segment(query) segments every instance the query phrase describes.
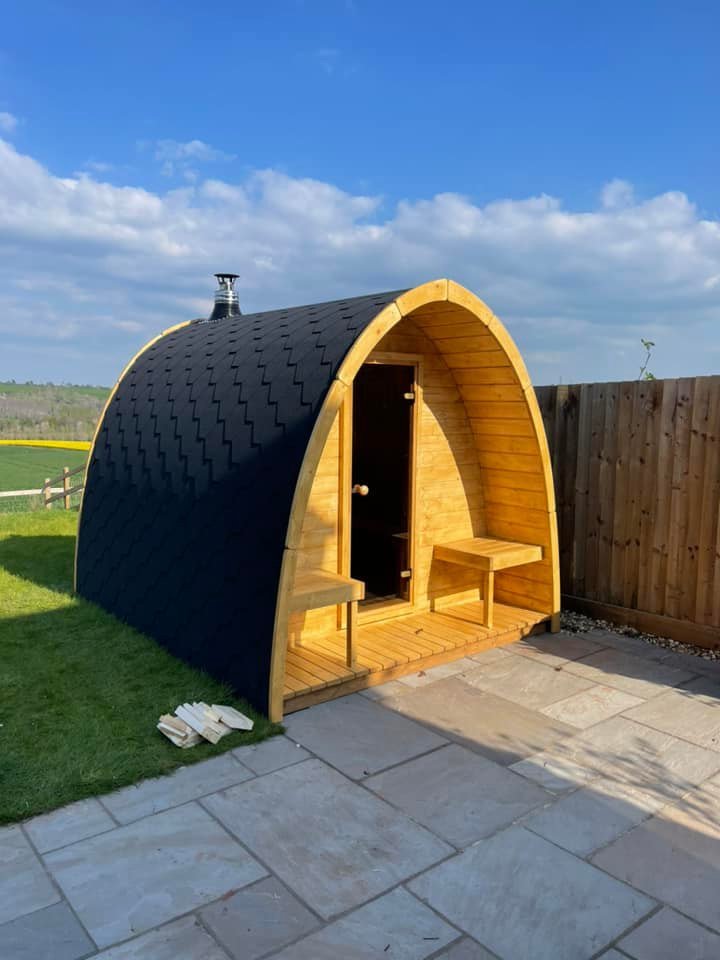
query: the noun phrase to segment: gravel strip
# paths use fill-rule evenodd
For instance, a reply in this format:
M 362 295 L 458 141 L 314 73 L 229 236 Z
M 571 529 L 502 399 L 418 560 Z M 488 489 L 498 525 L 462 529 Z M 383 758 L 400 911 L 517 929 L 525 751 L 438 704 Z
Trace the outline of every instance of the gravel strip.
M 720 649 L 710 649 L 639 631 L 633 627 L 617 624 L 601 619 L 595 619 L 573 611 L 563 610 L 561 616 L 561 624 L 563 629 L 580 634 L 590 632 L 594 630 L 602 630 L 624 636 L 632 637 L 658 647 L 712 661 L 720 661 Z

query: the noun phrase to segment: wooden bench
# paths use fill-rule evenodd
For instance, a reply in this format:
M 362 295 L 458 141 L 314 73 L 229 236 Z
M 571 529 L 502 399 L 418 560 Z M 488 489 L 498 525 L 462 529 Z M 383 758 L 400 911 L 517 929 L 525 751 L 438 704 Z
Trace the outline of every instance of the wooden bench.
M 473 538 L 434 546 L 433 555 L 435 559 L 472 568 L 480 574 L 483 591 L 483 626 L 493 627 L 494 573 L 504 569 L 542 560 L 543 556 L 543 548 L 539 546 L 487 538 Z
M 365 597 L 365 584 L 361 581 L 320 569 L 300 569 L 296 575 L 293 591 L 290 600 L 290 610 L 294 612 L 310 610 L 347 603 L 346 662 L 348 667 L 354 667 L 356 662 L 355 644 L 357 633 L 357 617 L 358 601 Z

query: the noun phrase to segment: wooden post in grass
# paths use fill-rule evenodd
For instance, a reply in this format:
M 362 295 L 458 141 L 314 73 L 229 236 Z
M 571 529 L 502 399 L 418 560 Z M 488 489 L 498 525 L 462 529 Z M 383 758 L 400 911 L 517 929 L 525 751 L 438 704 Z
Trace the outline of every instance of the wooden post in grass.
M 65 466 L 63 469 L 63 476 L 64 510 L 70 510 L 70 496 L 68 492 L 70 488 L 69 473 L 69 467 Z
M 42 488 L 43 497 L 46 510 L 50 508 L 50 504 L 49 500 L 51 495 L 50 478 L 46 478 Z

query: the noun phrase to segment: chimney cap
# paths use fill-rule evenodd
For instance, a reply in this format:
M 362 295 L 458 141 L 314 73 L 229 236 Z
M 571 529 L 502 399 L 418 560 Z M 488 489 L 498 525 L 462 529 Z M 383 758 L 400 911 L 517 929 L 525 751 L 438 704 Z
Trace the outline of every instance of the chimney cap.
M 213 309 L 207 322 L 215 322 L 228 317 L 241 316 L 237 293 L 234 288 L 235 281 L 239 276 L 238 274 L 221 272 L 214 274 L 218 282 L 218 287 L 215 292 Z

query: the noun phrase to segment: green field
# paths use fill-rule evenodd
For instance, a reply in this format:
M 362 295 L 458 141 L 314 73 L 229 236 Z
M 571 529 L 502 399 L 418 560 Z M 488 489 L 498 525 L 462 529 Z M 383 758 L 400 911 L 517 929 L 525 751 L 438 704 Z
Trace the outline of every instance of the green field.
M 93 605 L 70 595 L 77 512 L 43 512 L 0 516 L 0 816 L 0 823 L 8 823 L 157 775 L 283 730 L 250 710 L 220 684 L 168 654 L 161 647 Z M 206 742 L 186 751 L 175 747 L 154 728 L 160 713 L 172 712 L 179 703 L 196 700 L 232 704 L 256 719 L 252 733 L 234 732 L 214 746 Z
M 0 445 L 0 491 L 34 489 L 39 489 L 47 477 L 53 479 L 62 473 L 63 467 L 68 466 L 71 470 L 85 463 L 88 451 L 45 448 L 39 447 L 5 446 Z

